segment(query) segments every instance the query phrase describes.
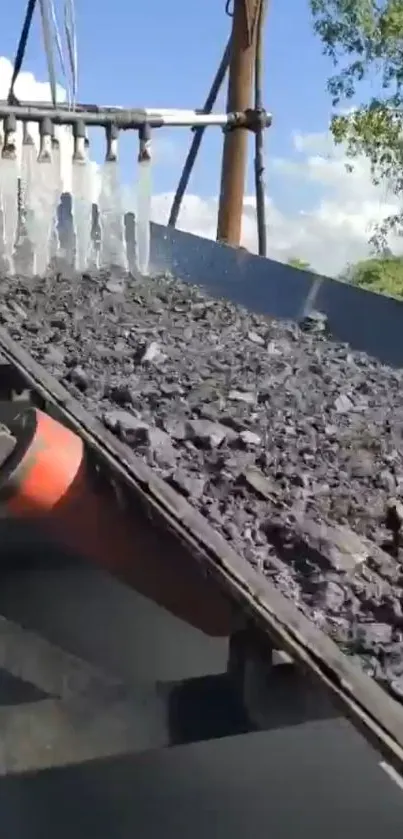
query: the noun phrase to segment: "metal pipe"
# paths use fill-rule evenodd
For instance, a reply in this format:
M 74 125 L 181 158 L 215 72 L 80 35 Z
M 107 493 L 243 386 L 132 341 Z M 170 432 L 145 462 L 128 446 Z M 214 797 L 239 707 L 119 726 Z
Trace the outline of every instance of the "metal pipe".
M 233 246 L 240 245 L 247 158 L 247 132 L 243 130 L 229 130 L 225 135 L 222 163 L 221 183 L 217 230 L 217 240 Z M 257 13 L 260 5 L 256 0 L 234 0 L 234 5 L 231 41 L 231 55 L 228 87 L 227 110 L 245 112 L 250 106 L 251 102 L 255 49 Z
M 258 239 L 258 251 L 260 256 L 267 257 L 267 231 L 265 205 L 265 181 L 264 176 L 265 172 L 264 159 L 264 128 L 261 122 L 257 124 L 255 132 L 255 158 L 254 162 L 255 180 L 256 204 Z M 254 105 L 256 113 L 263 112 L 263 65 L 264 43 L 264 27 L 268 5 L 267 0 L 261 0 L 257 25 L 255 64 L 255 76 L 254 80 L 255 92 L 255 98 Z
M 175 227 L 177 222 L 183 197 L 186 191 L 202 140 L 206 125 L 196 129 L 184 166 L 183 170 L 172 205 L 168 222 L 168 226 Z M 207 114 L 211 113 L 222 85 L 226 73 L 228 69 L 230 58 L 230 39 L 227 44 L 217 72 L 205 103 L 203 111 Z
M 37 0 L 28 0 L 25 16 L 14 62 L 13 72 L 7 100 L 8 104 L 20 104 L 14 92 L 15 85 L 21 69 L 24 58 Z
M 224 114 L 205 114 L 190 110 L 173 109 L 156 111 L 148 109 L 115 110 L 101 109 L 97 111 L 69 111 L 58 108 L 40 107 L 36 105 L 10 106 L 0 102 L 0 120 L 10 115 L 23 122 L 38 122 L 50 116 L 54 125 L 74 125 L 81 120 L 88 126 L 95 126 L 104 127 L 111 124 L 115 124 L 119 130 L 137 129 L 146 124 L 153 128 L 166 126 L 177 127 L 199 127 L 203 126 L 234 127 L 249 127 L 251 119 L 250 113 L 243 111 L 231 112 Z
M 42 27 L 42 31 L 44 42 L 45 52 L 48 69 L 49 82 L 51 91 L 52 103 L 54 107 L 56 107 L 57 101 L 57 89 L 55 65 L 53 47 L 53 40 L 51 30 L 50 12 L 48 4 L 48 0 L 38 0 L 40 10 Z

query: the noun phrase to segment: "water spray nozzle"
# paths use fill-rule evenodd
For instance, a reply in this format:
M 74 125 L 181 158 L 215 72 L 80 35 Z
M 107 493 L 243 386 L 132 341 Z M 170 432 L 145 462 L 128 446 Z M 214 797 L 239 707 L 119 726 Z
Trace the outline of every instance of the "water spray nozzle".
M 17 155 L 17 148 L 16 137 L 17 125 L 15 116 L 9 115 L 4 120 L 4 141 L 1 155 L 3 159 L 16 159 Z
M 87 158 L 86 148 L 89 146 L 86 134 L 86 128 L 84 120 L 79 120 L 73 124 L 73 139 L 74 143 L 73 158 L 73 162 L 79 162 L 84 163 Z
M 52 140 L 54 137 L 54 125 L 49 117 L 46 117 L 41 120 L 39 127 L 40 143 L 38 157 L 38 162 L 51 162 L 52 156 Z
M 144 162 L 151 161 L 151 128 L 149 124 L 145 124 L 140 127 L 138 132 L 139 138 L 139 147 L 138 162 L 140 163 Z
M 118 143 L 119 131 L 116 125 L 112 123 L 106 127 L 106 149 L 105 162 L 116 162 L 118 158 Z

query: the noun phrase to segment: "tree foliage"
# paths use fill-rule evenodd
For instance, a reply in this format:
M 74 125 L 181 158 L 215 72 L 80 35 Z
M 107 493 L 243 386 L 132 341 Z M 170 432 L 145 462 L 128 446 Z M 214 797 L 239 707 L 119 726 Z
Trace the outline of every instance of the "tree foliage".
M 386 248 L 381 255 L 375 255 L 347 266 L 339 276 L 340 280 L 362 288 L 396 298 L 403 299 L 403 256 L 396 256 Z M 287 264 L 297 269 L 314 272 L 309 263 L 297 257 L 291 257 Z
M 362 153 L 369 157 L 374 183 L 386 179 L 392 192 L 400 196 L 403 190 L 403 0 L 310 0 L 314 21 L 314 29 L 322 41 L 325 54 L 331 58 L 337 71 L 329 80 L 328 86 L 335 108 L 354 102 L 355 107 L 362 83 L 371 91 L 363 103 L 349 112 L 335 115 L 332 120 L 331 128 L 336 143 L 346 142 L 349 156 L 353 158 Z M 391 217 L 376 232 L 374 242 L 379 247 L 384 246 L 391 229 L 403 233 L 403 213 Z
M 363 288 L 398 298 L 403 298 L 403 257 L 389 255 L 379 258 L 370 258 L 359 262 L 349 267 L 342 277 L 346 281 Z
M 287 264 L 292 267 L 297 268 L 301 270 L 308 270 L 306 271 L 312 270 L 310 264 L 306 261 L 297 257 L 292 257 L 288 260 Z

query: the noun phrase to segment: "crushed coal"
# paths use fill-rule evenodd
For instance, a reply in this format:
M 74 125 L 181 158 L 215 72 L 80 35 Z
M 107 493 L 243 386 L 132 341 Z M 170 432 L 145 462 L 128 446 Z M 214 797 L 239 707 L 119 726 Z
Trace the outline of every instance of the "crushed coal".
M 16 340 L 98 418 L 191 503 L 240 553 L 377 681 L 403 702 L 403 392 L 403 371 L 390 368 L 331 339 L 324 316 L 313 313 L 299 325 L 256 316 L 226 301 L 212 300 L 200 290 L 169 277 L 146 279 L 88 275 L 78 278 L 2 279 L 1 323 Z

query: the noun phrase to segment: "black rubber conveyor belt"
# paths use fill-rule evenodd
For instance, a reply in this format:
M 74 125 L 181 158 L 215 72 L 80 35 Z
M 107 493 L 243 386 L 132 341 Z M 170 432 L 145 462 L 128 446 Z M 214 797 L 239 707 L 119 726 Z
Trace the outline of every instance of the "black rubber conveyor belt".
M 403 374 L 331 340 L 321 320 L 310 322 L 305 328 L 252 315 L 225 301 L 210 300 L 198 289 L 171 278 L 125 279 L 102 275 L 71 279 L 50 277 L 44 280 L 3 278 L 0 319 L 7 331 L 78 399 L 196 507 L 239 553 L 266 576 L 370 675 L 403 701 L 403 628 L 400 526 L 400 496 L 403 504 Z

